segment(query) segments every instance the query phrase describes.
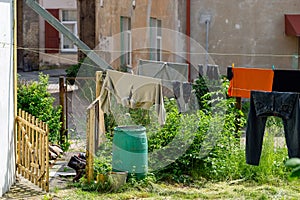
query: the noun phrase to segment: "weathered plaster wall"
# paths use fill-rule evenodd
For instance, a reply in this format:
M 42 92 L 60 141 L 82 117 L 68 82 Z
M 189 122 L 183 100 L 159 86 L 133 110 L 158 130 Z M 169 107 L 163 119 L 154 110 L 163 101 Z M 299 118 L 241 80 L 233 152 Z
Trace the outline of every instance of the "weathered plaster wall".
M 13 73 L 13 49 L 12 45 L 13 41 L 13 20 L 12 0 L 0 0 L 0 22 L 1 26 L 0 31 L 0 58 L 1 62 L 0 85 L 0 130 L 0 151 L 1 149 L 0 158 L 0 197 L 9 190 L 11 186 L 15 181 L 15 157 L 14 124 L 14 102 Z
M 133 62 L 133 67 L 135 69 L 138 59 L 149 59 L 149 53 L 146 48 L 149 48 L 149 29 L 145 28 L 150 26 L 150 17 L 156 18 L 162 20 L 162 28 L 178 31 L 178 5 L 176 0 L 137 0 L 135 9 L 132 5 L 132 0 L 123 0 L 121 1 L 117 0 L 103 1 L 103 7 L 100 6 L 100 0 L 97 4 L 96 29 L 96 43 L 100 44 L 97 48 L 104 51 L 100 54 L 108 63 L 112 63 L 114 68 L 119 68 L 120 64 L 120 44 L 120 36 L 119 34 L 121 30 L 120 19 L 121 16 L 131 18 L 132 40 L 132 48 L 133 52 L 132 56 Z M 163 49 L 167 50 L 176 48 L 176 38 L 170 37 L 167 30 L 163 35 Z M 163 52 L 163 61 L 174 61 L 174 55 L 169 52 Z M 109 53 L 106 51 L 112 51 L 115 53 Z
M 228 0 L 224 1 L 208 0 L 192 0 L 191 11 L 191 27 L 192 37 L 205 48 L 205 39 L 206 29 L 204 24 L 199 23 L 201 14 L 210 14 L 212 17 L 209 33 L 209 52 L 218 54 L 212 56 L 216 64 L 225 67 L 234 63 L 238 66 L 258 66 L 270 68 L 274 64 L 276 68 L 292 68 L 293 56 L 276 56 L 279 55 L 292 55 L 298 53 L 298 41 L 296 37 L 286 36 L 284 32 L 284 14 L 289 13 L 300 13 L 300 0 L 294 0 L 279 1 L 269 0 Z M 260 56 L 260 54 L 265 54 Z

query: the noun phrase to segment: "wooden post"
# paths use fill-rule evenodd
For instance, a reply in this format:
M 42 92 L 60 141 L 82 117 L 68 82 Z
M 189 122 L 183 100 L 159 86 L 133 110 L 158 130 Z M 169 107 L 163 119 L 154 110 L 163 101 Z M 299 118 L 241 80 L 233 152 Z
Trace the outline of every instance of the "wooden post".
M 65 78 L 64 76 L 60 76 L 59 79 L 59 100 L 62 110 L 60 120 L 62 123 L 60 133 L 60 144 L 64 144 L 66 141 L 66 137 L 65 118 L 66 115 L 65 110 Z
M 105 129 L 104 114 L 100 106 L 100 101 L 97 99 L 88 107 L 87 112 L 87 148 L 86 152 L 87 160 L 86 170 L 87 176 L 87 181 L 89 182 L 93 181 L 94 173 L 93 167 L 94 161 L 94 155 L 96 152 L 96 150 L 99 146 L 103 139 L 105 133 Z M 100 72 L 96 72 L 96 98 L 98 98 L 99 97 L 102 85 L 102 72 L 98 71 Z M 95 126 L 98 125 L 98 127 Z M 97 141 L 96 143 L 94 142 Z
M 64 86 L 65 96 L 64 94 L 65 100 L 64 98 L 65 102 L 65 126 L 66 134 L 66 138 L 68 141 L 68 132 L 69 128 L 68 121 L 68 82 L 65 78 L 65 88 Z
M 87 160 L 86 170 L 87 176 L 87 180 L 90 184 L 91 181 L 93 181 L 94 172 L 93 168 L 94 158 L 94 151 L 95 147 L 94 138 L 95 125 L 94 127 L 95 121 L 95 109 L 94 104 L 91 104 L 87 110 L 87 148 L 86 152 Z
M 105 133 L 105 123 L 104 114 L 101 108 L 101 103 L 99 99 L 99 129 L 98 129 L 100 132 L 99 137 L 100 137 L 98 141 L 101 142 L 103 142 L 103 138 L 102 140 L 100 139 L 104 137 Z M 103 83 L 103 77 L 102 79 L 103 72 L 99 71 L 97 72 L 96 73 L 96 97 L 97 99 L 100 95 L 101 90 Z
M 237 109 L 242 110 L 242 106 L 241 97 L 236 97 L 236 104 L 235 105 Z M 238 137 L 238 135 L 237 134 L 240 128 L 238 124 L 238 121 L 240 117 L 238 116 L 236 119 L 236 123 L 235 121 L 236 125 L 236 129 L 235 134 L 236 132 L 236 137 Z
M 45 156 L 46 158 L 45 162 L 46 166 L 45 165 L 46 169 L 46 175 L 45 180 L 46 178 L 45 184 L 45 188 L 46 192 L 49 192 L 49 152 L 48 154 L 49 150 L 49 138 L 48 140 L 49 134 L 49 129 L 47 124 L 45 123 L 43 123 L 43 127 L 44 127 L 46 131 L 45 132 L 45 136 L 43 137 L 47 138 L 45 140 L 46 144 L 45 145 L 46 149 L 45 150 L 46 152 Z

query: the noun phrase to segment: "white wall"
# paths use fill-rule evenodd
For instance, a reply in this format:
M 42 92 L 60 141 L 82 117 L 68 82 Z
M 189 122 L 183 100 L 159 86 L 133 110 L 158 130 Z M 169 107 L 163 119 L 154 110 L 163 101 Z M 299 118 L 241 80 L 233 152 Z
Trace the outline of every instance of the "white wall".
M 13 77 L 13 49 L 12 45 L 13 37 L 13 25 L 12 21 L 13 17 L 13 9 L 12 0 L 0 0 L 0 61 L 1 59 L 0 66 L 1 71 L 0 76 L 0 142 L 0 197 L 9 190 L 10 186 L 14 183 L 15 179 L 15 171 L 16 173 L 15 165 L 14 130 L 14 116 Z

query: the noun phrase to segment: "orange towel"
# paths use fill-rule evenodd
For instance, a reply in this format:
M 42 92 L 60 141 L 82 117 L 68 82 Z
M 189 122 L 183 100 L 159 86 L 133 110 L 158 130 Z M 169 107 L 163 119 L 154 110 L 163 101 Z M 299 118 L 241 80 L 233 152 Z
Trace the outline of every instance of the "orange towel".
M 235 97 L 250 98 L 250 93 L 252 90 L 261 91 L 267 91 L 271 92 L 272 90 L 273 80 L 274 76 L 274 72 L 272 69 L 268 69 L 246 68 L 232 68 L 233 76 L 232 80 L 230 81 L 230 85 L 228 91 L 228 95 L 232 97 Z

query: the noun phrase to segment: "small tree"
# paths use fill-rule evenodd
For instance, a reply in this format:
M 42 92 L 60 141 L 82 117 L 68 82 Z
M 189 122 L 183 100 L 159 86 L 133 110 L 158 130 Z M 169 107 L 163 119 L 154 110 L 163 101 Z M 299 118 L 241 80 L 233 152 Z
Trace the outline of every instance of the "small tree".
M 54 100 L 55 100 L 47 90 L 48 84 L 49 76 L 41 73 L 39 75 L 39 81 L 31 81 L 27 82 L 23 81 L 18 81 L 17 98 L 17 103 L 18 109 L 21 109 L 38 118 L 48 124 L 49 128 L 49 141 L 53 143 L 57 143 L 59 141 L 61 124 L 60 120 L 61 108 L 60 106 L 54 107 L 53 104 Z

